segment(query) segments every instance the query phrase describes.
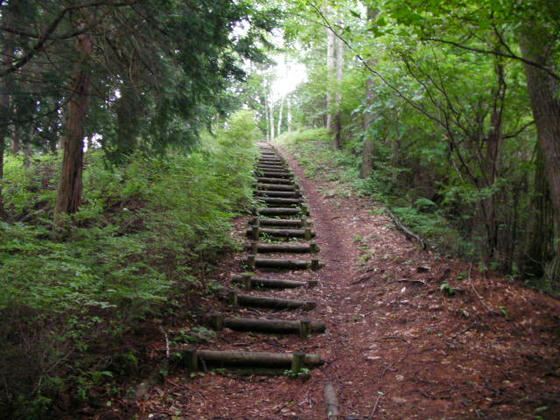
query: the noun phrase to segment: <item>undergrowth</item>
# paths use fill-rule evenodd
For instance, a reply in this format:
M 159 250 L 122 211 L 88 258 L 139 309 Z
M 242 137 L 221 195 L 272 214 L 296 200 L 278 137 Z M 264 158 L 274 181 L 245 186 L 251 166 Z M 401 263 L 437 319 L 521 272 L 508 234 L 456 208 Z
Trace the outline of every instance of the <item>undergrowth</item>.
M 256 154 L 255 142 L 259 136 L 251 112 L 240 112 L 232 117 L 226 130 L 221 130 L 214 136 L 204 133 L 198 146 L 192 152 L 177 148 L 160 157 L 137 151 L 123 167 L 108 166 L 101 150 L 88 151 L 84 176 L 84 202 L 79 212 L 68 218 L 71 228 L 63 240 L 53 234 L 52 221 L 59 156 L 35 156 L 31 165 L 27 168 L 19 158 L 7 156 L 4 186 L 5 201 L 11 222 L 0 222 L 0 383 L 0 411 L 16 418 L 44 418 L 53 412 L 53 402 L 92 399 L 92 390 L 119 374 L 121 362 L 134 366 L 139 360 L 133 351 L 115 352 L 123 336 L 141 321 L 160 316 L 177 302 L 180 293 L 204 289 L 202 276 L 198 276 L 223 254 L 238 247 L 230 235 L 232 219 L 249 206 L 251 199 L 252 170 Z
M 340 186 L 336 192 L 343 194 L 350 189 L 360 194 L 371 197 L 388 208 L 407 226 L 421 236 L 442 254 L 455 255 L 466 257 L 472 256 L 474 251 L 473 244 L 463 239 L 460 234 L 444 216 L 443 211 L 438 205 L 427 198 L 414 195 L 412 191 L 403 191 L 396 188 L 394 180 L 398 175 L 399 169 L 382 162 L 377 162 L 376 167 L 370 177 L 362 180 L 359 175 L 360 162 L 358 157 L 349 150 L 332 150 L 332 140 L 325 129 L 319 128 L 284 133 L 277 141 L 293 154 L 303 166 L 305 174 L 312 178 L 320 177 L 334 182 Z

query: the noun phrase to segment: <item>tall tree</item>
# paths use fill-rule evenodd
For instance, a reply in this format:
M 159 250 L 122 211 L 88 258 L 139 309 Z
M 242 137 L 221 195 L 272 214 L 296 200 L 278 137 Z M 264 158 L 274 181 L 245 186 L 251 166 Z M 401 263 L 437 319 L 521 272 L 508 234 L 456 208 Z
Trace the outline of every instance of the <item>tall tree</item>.
M 363 116 L 364 133 L 364 137 L 362 153 L 362 160 L 360 170 L 360 178 L 368 178 L 371 174 L 373 170 L 374 156 L 375 149 L 374 144 L 374 140 L 371 136 L 370 130 L 374 118 L 373 109 L 373 103 L 375 99 L 375 88 L 374 75 L 370 75 L 367 79 L 366 84 L 366 95 L 365 99 L 366 109 Z M 375 25 L 375 19 L 378 13 L 378 9 L 369 5 L 367 8 L 367 17 L 368 25 Z M 370 56 L 367 60 L 368 66 L 375 69 L 375 58 Z
M 333 87 L 336 71 L 336 51 L 335 47 L 336 41 L 336 36 L 333 29 L 329 27 L 326 28 L 327 52 L 326 62 L 327 70 L 326 103 L 326 116 L 325 127 L 329 130 L 331 130 L 333 126 L 333 116 L 332 112 L 333 106 Z
M 244 74 L 239 65 L 240 59 L 262 60 L 263 56 L 257 45 L 267 44 L 261 33 L 272 29 L 273 21 L 268 10 L 259 10 L 248 2 L 222 2 L 209 8 L 205 0 L 186 2 L 161 2 L 154 0 L 110 0 L 95 2 L 63 0 L 55 3 L 25 0 L 31 9 L 19 14 L 9 25 L 3 25 L 2 32 L 16 38 L 18 57 L 8 54 L 0 72 L 3 83 L 10 76 L 39 80 L 49 91 L 64 92 L 64 137 L 61 143 L 64 150 L 63 163 L 55 213 L 71 213 L 78 209 L 81 199 L 81 180 L 83 160 L 83 140 L 96 130 L 110 132 L 110 128 L 88 118 L 91 109 L 102 109 L 111 116 L 105 123 L 115 126 L 118 135 L 103 137 L 103 145 L 114 155 L 126 153 L 140 136 L 147 145 L 161 147 L 172 141 L 194 141 L 197 129 L 207 123 L 216 112 L 222 112 L 225 105 L 223 93 L 231 80 L 243 78 Z M 134 92 L 141 92 L 146 118 L 140 129 L 125 118 L 121 106 L 124 101 L 134 97 Z M 247 29 L 243 35 L 230 36 L 238 24 Z M 115 91 L 124 93 L 125 100 L 115 100 Z M 176 120 L 182 120 L 189 130 L 180 130 Z M 7 6 L 3 1 L 1 19 L 5 21 Z
M 342 113 L 341 109 L 342 105 L 342 87 L 344 67 L 344 45 L 342 39 L 336 36 L 335 41 L 336 83 L 335 102 L 335 110 L 332 130 L 333 132 L 334 145 L 335 149 L 342 149 Z M 341 26 L 342 23 L 339 19 L 338 26 Z
M 560 41 L 555 29 L 541 23 L 528 21 L 519 30 L 520 43 L 523 56 L 526 60 L 537 65 L 524 63 L 531 106 L 534 117 L 547 180 L 551 198 L 555 211 L 556 241 L 556 257 L 548 263 L 544 273 L 554 282 L 560 282 L 560 95 L 559 79 L 544 69 L 558 69 L 558 58 L 553 52 L 558 50 Z

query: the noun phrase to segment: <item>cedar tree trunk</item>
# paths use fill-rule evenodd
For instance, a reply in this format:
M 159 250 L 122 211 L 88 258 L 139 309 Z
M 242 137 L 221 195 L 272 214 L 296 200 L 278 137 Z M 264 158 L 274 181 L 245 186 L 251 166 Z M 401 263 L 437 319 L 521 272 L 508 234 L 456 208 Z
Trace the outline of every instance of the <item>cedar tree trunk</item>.
M 90 84 L 87 62 L 92 52 L 92 36 L 86 33 L 78 37 L 76 48 L 78 53 L 82 59 L 75 65 L 71 85 L 71 97 L 65 112 L 65 133 L 61 143 L 64 151 L 61 176 L 56 201 L 55 214 L 68 213 L 73 213 L 77 211 L 80 205 L 82 189 L 83 153 L 84 126 L 88 110 L 88 95 Z

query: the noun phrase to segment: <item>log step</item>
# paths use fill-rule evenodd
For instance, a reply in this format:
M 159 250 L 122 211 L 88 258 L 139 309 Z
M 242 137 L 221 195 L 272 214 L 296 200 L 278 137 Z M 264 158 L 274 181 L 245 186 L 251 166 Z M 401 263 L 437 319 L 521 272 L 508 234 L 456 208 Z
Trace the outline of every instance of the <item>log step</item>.
M 286 205 L 297 205 L 303 203 L 303 200 L 298 198 L 289 198 L 269 197 L 259 197 L 258 199 L 263 202 L 267 204 Z
M 284 184 L 264 184 L 260 183 L 255 186 L 259 190 L 274 190 L 279 191 L 277 190 L 290 191 L 298 191 L 299 187 L 290 183 L 290 185 Z
M 294 176 L 293 174 L 288 172 L 282 171 L 276 171 L 266 170 L 268 171 L 261 170 L 257 170 L 255 171 L 259 177 L 272 178 L 292 179 Z
M 296 228 L 308 225 L 312 225 L 312 223 L 308 221 L 304 218 L 305 219 L 285 219 L 263 218 L 253 218 L 250 223 L 253 224 L 257 223 L 261 226 L 276 226 L 291 227 Z
M 195 371 L 207 365 L 220 367 L 233 366 L 267 367 L 272 368 L 291 368 L 296 371 L 300 370 L 302 366 L 312 367 L 321 365 L 323 362 L 318 354 L 290 353 L 257 352 L 239 351 L 226 351 L 198 350 L 191 348 L 181 352 L 181 359 L 184 365 L 188 370 Z
M 258 166 L 266 166 L 279 167 L 285 169 L 289 168 L 289 167 L 284 161 L 280 160 L 259 160 L 257 163 Z
M 256 168 L 258 170 L 267 171 L 265 170 L 277 171 L 281 171 L 291 173 L 291 172 L 287 166 L 280 164 L 258 164 Z
M 320 250 L 316 243 L 312 242 L 310 244 L 290 243 L 265 243 L 253 242 L 246 245 L 246 249 L 253 253 L 316 253 Z
M 301 208 L 294 208 L 274 207 L 263 207 L 257 209 L 257 213 L 263 215 L 274 215 L 278 216 L 291 215 L 298 215 L 302 213 L 303 213 Z
M 315 279 L 307 282 L 297 281 L 291 280 L 257 277 L 250 275 L 234 275 L 232 278 L 232 283 L 241 284 L 247 289 L 259 288 L 292 289 L 307 286 L 311 287 L 316 286 L 318 282 Z
M 258 176 L 256 178 L 259 183 L 283 184 L 294 185 L 294 181 L 291 179 L 274 177 Z
M 258 258 L 254 255 L 249 255 L 246 261 L 244 261 L 248 266 L 256 268 L 299 270 L 309 269 L 310 268 L 315 270 L 322 267 L 322 263 L 316 258 L 309 260 L 286 259 L 266 258 Z
M 259 190 L 255 193 L 258 197 L 279 198 L 297 198 L 301 196 L 301 194 L 297 191 L 286 191 L 278 190 L 280 191 L 270 190 L 267 191 Z
M 306 301 L 273 297 L 269 296 L 262 296 L 243 294 L 239 294 L 235 291 L 230 291 L 227 296 L 229 303 L 234 306 L 240 306 L 255 307 L 273 309 L 294 309 L 311 310 L 316 307 L 316 301 Z
M 312 322 L 306 319 L 300 320 L 266 319 L 258 319 L 234 317 L 225 317 L 221 314 L 213 314 L 211 317 L 211 324 L 212 328 L 218 331 L 228 328 L 237 331 L 246 331 L 279 334 L 297 334 L 304 339 L 314 333 L 324 333 L 326 329 L 325 322 Z
M 258 230 L 258 234 L 266 234 L 274 237 L 297 238 L 303 238 L 310 239 L 315 236 L 315 232 L 307 229 L 280 229 L 264 228 L 260 227 Z M 246 232 L 248 236 L 253 236 L 253 229 L 248 229 Z

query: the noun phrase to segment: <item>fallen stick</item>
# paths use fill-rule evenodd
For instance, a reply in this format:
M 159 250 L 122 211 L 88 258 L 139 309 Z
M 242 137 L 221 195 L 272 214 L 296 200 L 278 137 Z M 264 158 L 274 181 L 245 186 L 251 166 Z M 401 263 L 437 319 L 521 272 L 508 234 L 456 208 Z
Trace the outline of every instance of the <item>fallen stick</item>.
M 389 208 L 385 207 L 385 210 L 397 228 L 398 229 L 405 234 L 405 235 L 409 240 L 413 239 L 417 241 L 421 244 L 423 250 L 426 250 L 428 247 L 427 243 L 418 235 L 402 224 L 398 218 Z

